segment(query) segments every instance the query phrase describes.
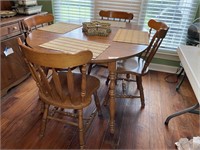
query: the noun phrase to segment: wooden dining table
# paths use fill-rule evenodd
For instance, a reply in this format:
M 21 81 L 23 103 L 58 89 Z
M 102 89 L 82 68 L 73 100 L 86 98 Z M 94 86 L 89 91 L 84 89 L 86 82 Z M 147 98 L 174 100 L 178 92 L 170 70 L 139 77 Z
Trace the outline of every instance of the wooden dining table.
M 89 36 L 83 33 L 82 31 L 82 27 L 81 26 L 77 28 L 66 33 L 59 33 L 51 32 L 40 30 L 35 30 L 30 33 L 27 37 L 26 40 L 27 44 L 35 50 L 43 52 L 49 52 L 62 53 L 62 52 L 42 47 L 40 45 L 56 39 L 62 37 L 66 37 L 73 38 L 86 41 L 92 41 L 100 43 L 109 44 L 109 47 L 106 49 L 100 54 L 95 58 L 91 60 L 91 63 L 96 64 L 107 64 L 108 66 L 110 83 L 109 86 L 109 106 L 110 120 L 109 124 L 110 128 L 110 133 L 114 133 L 115 131 L 115 99 L 115 90 L 116 68 L 116 61 L 126 59 L 137 55 L 145 50 L 147 46 L 147 44 L 132 43 L 120 42 L 112 41 L 115 36 L 118 30 L 122 28 L 118 27 L 112 27 L 111 25 L 111 33 L 107 36 Z M 126 29 L 131 29 L 141 31 L 143 27 L 140 27 L 131 23 L 126 23 L 125 28 Z M 145 37 L 141 37 L 139 38 L 143 38 Z

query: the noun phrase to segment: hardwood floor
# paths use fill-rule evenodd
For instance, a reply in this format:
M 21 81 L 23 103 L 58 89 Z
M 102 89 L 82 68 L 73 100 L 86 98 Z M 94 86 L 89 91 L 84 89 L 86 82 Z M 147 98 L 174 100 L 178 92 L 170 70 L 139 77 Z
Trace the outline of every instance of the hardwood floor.
M 191 114 L 185 114 L 175 118 L 170 121 L 168 126 L 163 125 L 167 116 L 177 111 L 191 106 L 198 102 L 187 79 L 183 83 L 178 93 L 176 90 L 176 83 L 168 83 L 163 79 L 169 74 L 160 72 L 151 71 L 144 77 L 143 82 L 145 97 L 145 108 L 141 110 L 140 99 L 116 99 L 116 120 L 115 124 L 116 130 L 114 135 L 109 134 L 109 107 L 102 105 L 103 119 L 96 116 L 92 124 L 85 137 L 86 141 L 86 149 L 175 149 L 175 142 L 184 137 L 190 138 L 200 135 L 200 120 L 199 115 Z M 44 138 L 40 138 L 39 136 L 41 120 L 40 103 L 38 100 L 37 87 L 31 77 L 15 88 L 12 89 L 6 96 L 1 99 L 1 149 L 75 149 L 79 148 L 78 141 L 78 135 L 77 128 L 57 122 L 52 120 L 47 123 L 47 127 Z M 93 74 L 101 78 L 101 86 L 98 92 L 102 104 L 107 89 L 105 82 L 108 72 L 102 68 L 97 68 L 93 70 Z M 92 109 L 93 105 L 85 111 L 85 115 Z M 121 89 L 121 84 L 117 84 L 117 91 Z M 128 89 L 131 90 L 135 90 L 136 85 L 134 85 Z

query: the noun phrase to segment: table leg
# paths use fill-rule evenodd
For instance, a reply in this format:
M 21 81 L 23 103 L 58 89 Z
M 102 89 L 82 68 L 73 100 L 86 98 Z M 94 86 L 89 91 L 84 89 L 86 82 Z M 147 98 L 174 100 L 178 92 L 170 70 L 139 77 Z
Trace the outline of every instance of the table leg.
M 109 98 L 110 106 L 109 104 L 110 114 L 110 133 L 114 134 L 115 130 L 115 124 L 114 126 L 115 122 L 115 87 L 116 71 L 116 62 L 110 62 L 109 64 L 108 62 L 109 76 L 110 81 L 109 90 Z

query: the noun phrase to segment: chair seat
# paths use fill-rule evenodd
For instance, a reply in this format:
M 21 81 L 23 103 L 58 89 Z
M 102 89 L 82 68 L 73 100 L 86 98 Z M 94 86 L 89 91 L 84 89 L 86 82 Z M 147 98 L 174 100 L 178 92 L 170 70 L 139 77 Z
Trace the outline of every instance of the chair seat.
M 145 63 L 145 60 L 141 58 L 137 57 L 133 57 L 122 61 L 117 62 L 117 73 L 120 74 L 120 73 L 123 74 L 129 74 L 140 75 L 142 74 L 142 70 Z M 148 67 L 145 72 L 144 73 L 144 74 L 148 72 Z
M 57 93 L 55 88 L 51 91 L 54 93 L 55 97 L 56 98 L 52 99 L 51 96 L 47 96 L 43 94 L 41 93 L 43 92 L 38 93 L 40 94 L 40 98 L 47 103 L 48 103 L 61 108 L 72 109 L 78 109 L 83 108 L 87 106 L 91 103 L 91 97 L 94 92 L 99 88 L 100 84 L 100 82 L 96 77 L 88 75 L 86 81 L 86 86 L 87 84 L 86 91 L 86 96 L 83 102 L 80 94 L 81 92 L 81 88 L 76 88 L 81 86 L 76 86 L 74 90 L 74 94 L 73 101 L 69 100 L 71 99 L 69 95 L 69 93 L 65 92 L 68 91 L 67 82 L 67 81 L 65 77 L 66 75 L 66 72 L 59 72 L 59 76 L 61 80 L 62 89 L 63 89 L 62 91 L 66 91 L 61 94 L 63 95 L 63 100 L 61 100 L 61 99 Z M 82 80 L 82 78 L 81 74 L 74 73 L 74 85 L 80 85 Z M 52 82 L 51 80 L 50 85 L 54 84 L 53 80 Z M 56 86 L 51 86 L 54 87 Z M 54 100 L 56 99 L 57 101 Z

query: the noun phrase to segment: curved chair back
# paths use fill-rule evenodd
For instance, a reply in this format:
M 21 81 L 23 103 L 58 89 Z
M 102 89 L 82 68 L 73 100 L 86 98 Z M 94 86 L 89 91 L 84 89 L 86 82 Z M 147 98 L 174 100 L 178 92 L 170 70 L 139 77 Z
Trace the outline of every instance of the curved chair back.
M 153 19 L 151 19 L 148 21 L 149 31 L 149 36 L 151 33 L 152 29 L 154 29 L 156 31 L 162 28 L 168 28 L 168 26 L 163 22 L 159 22 Z
M 145 62 L 144 66 L 142 70 L 142 73 L 143 75 L 146 71 L 155 54 L 160 46 L 167 33 L 169 29 L 169 28 L 166 24 L 162 22 L 158 22 L 152 19 L 150 21 L 149 19 L 148 25 L 150 29 L 150 34 L 153 28 L 156 32 L 153 36 L 146 50 L 145 49 L 145 53 L 143 57 L 143 58 L 145 61 Z
M 51 98 L 59 101 L 60 100 L 62 101 L 66 100 L 67 93 L 68 94 L 70 95 L 72 99 L 76 96 L 74 95 L 73 94 L 76 86 L 80 86 L 80 88 L 82 88 L 80 95 L 84 97 L 86 93 L 86 65 L 92 58 L 92 52 L 90 51 L 82 51 L 78 53 L 74 54 L 56 53 L 48 53 L 38 52 L 38 51 L 28 47 L 24 45 L 18 40 L 19 45 L 25 58 L 26 63 L 27 63 L 33 77 L 37 84 L 41 94 Z M 82 69 L 82 83 L 79 84 L 81 85 L 76 85 L 73 81 L 73 76 L 72 71 L 75 66 L 83 66 Z M 62 87 L 59 75 L 58 74 L 59 69 L 63 69 L 64 68 L 68 68 L 64 71 L 66 71 L 66 84 L 68 84 L 68 93 L 67 92 L 65 96 L 63 96 Z M 52 72 L 52 77 L 54 84 L 50 83 L 47 75 L 46 68 L 51 68 Z M 52 92 L 52 89 L 56 90 Z M 54 86 L 56 87 L 51 87 Z M 59 96 L 59 100 L 58 99 Z
M 51 14 L 48 14 L 44 15 L 39 15 L 31 16 L 26 18 L 22 21 L 26 31 L 26 35 L 27 35 L 33 30 L 46 25 L 52 24 L 54 20 L 54 16 Z
M 131 13 L 119 11 L 110 11 L 102 10 L 99 12 L 99 16 L 101 16 L 101 19 L 113 20 L 118 21 L 122 21 L 127 22 L 125 21 L 129 22 L 133 19 L 134 15 Z

